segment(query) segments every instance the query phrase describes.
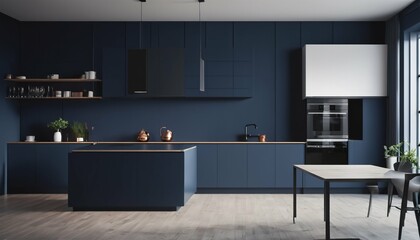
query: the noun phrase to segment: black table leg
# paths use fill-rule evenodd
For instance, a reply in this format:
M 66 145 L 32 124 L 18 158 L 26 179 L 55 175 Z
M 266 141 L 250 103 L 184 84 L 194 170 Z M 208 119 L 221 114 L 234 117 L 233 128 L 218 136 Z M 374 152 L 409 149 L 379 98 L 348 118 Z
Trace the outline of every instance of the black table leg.
M 295 223 L 295 219 L 297 214 L 297 208 L 296 191 L 296 167 L 293 167 L 293 223 Z
M 399 226 L 398 239 L 400 240 L 402 236 L 402 229 L 404 225 L 405 217 L 407 209 L 408 190 L 409 185 L 409 181 L 406 176 L 405 178 L 404 187 L 402 199 L 400 213 L 400 219 Z
M 387 217 L 389 217 L 390 210 L 391 208 L 393 196 L 393 193 L 394 187 L 391 181 L 389 181 L 388 184 L 388 202 L 387 213 Z
M 325 238 L 326 240 L 330 240 L 330 182 L 325 180 L 324 181 L 324 211 L 325 229 Z

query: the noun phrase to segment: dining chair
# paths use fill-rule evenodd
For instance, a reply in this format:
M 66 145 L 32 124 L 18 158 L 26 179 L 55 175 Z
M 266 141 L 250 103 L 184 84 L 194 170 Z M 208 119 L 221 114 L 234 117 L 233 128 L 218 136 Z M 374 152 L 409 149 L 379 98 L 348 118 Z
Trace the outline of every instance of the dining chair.
M 378 182 L 371 181 L 373 182 L 367 182 L 366 186 L 369 192 L 369 202 L 367 216 L 368 218 L 370 215 L 373 194 L 377 194 L 379 193 L 379 189 Z M 394 187 L 392 183 L 391 183 L 389 184 L 388 185 L 388 200 L 387 213 L 387 217 L 389 217 L 390 210 L 392 203 L 392 198 Z M 393 165 L 395 171 L 391 170 L 388 174 L 396 175 L 400 178 L 402 178 L 404 173 L 399 173 L 397 172 L 401 163 L 398 162 Z M 404 165 L 404 169 L 403 167 L 399 170 L 403 172 L 408 172 Z M 409 170 L 410 170 L 411 173 L 411 167 Z
M 402 235 L 402 229 L 404 225 L 406 212 L 409 211 L 414 211 L 416 219 L 418 230 L 419 236 L 420 238 L 420 209 L 419 205 L 420 179 L 420 173 L 406 173 L 404 179 L 402 199 L 400 210 L 400 214 L 399 231 L 398 239 L 400 240 Z M 413 207 L 407 207 L 407 200 L 413 201 Z M 398 191 L 398 187 L 397 188 Z
M 397 191 L 398 195 L 402 198 L 401 206 L 396 208 L 400 210 L 399 231 L 398 235 L 398 239 L 401 239 L 403 225 L 404 227 L 405 218 L 407 211 L 414 211 L 416 219 L 418 230 L 419 236 L 420 238 L 420 209 L 419 205 L 420 181 L 420 173 L 411 173 L 411 163 L 408 169 L 404 164 L 400 164 L 398 170 L 389 173 L 392 179 L 388 187 L 388 208 L 387 215 L 389 216 L 390 209 L 391 209 L 393 193 L 394 186 Z M 413 201 L 413 207 L 407 207 L 407 201 Z

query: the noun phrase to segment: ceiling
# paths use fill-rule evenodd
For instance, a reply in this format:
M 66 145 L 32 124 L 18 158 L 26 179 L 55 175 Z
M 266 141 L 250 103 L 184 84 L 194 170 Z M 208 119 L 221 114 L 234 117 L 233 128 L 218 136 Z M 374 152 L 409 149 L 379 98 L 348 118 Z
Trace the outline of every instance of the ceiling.
M 201 6 L 201 21 L 207 21 L 382 21 L 390 18 L 416 0 L 206 0 Z M 141 19 L 140 10 L 143 6 L 143 21 L 199 21 L 199 5 L 198 0 L 148 0 L 142 4 L 137 0 L 0 0 L 0 12 L 22 21 L 137 21 Z

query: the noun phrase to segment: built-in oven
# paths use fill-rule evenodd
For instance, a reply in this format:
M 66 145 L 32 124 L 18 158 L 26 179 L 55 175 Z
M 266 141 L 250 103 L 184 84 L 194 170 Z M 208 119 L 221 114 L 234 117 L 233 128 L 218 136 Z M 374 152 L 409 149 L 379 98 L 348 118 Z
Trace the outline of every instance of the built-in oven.
M 307 140 L 316 139 L 348 139 L 348 99 L 308 99 L 307 106 Z
M 305 164 L 348 164 L 348 99 L 307 99 L 307 139 Z
M 334 139 L 336 140 L 309 141 L 307 142 L 306 149 L 305 164 L 348 164 L 348 141 L 343 139 Z

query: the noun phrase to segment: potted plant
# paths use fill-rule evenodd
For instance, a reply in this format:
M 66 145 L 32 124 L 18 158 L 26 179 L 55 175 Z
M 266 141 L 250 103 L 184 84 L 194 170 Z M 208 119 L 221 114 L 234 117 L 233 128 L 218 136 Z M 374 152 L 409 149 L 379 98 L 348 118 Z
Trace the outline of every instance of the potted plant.
M 418 166 L 418 160 L 417 158 L 416 149 L 408 149 L 402 156 L 401 154 L 400 160 L 401 162 L 398 170 L 400 171 L 407 172 L 414 172 L 417 170 Z
M 64 120 L 61 118 L 60 118 L 56 120 L 52 122 L 51 122 L 47 125 L 48 127 L 55 130 L 54 137 L 54 142 L 61 142 L 62 140 L 62 135 L 60 131 L 60 130 L 65 129 L 68 127 L 68 121 Z
M 73 122 L 70 128 L 73 134 L 76 139 L 77 142 L 83 142 L 86 137 L 87 130 L 85 124 L 84 124 L 80 122 Z
M 384 146 L 384 153 L 386 160 L 386 167 L 390 169 L 394 169 L 393 167 L 396 162 L 397 162 L 397 158 L 401 151 L 402 142 L 400 142 L 400 143 L 389 146 L 390 147 Z

